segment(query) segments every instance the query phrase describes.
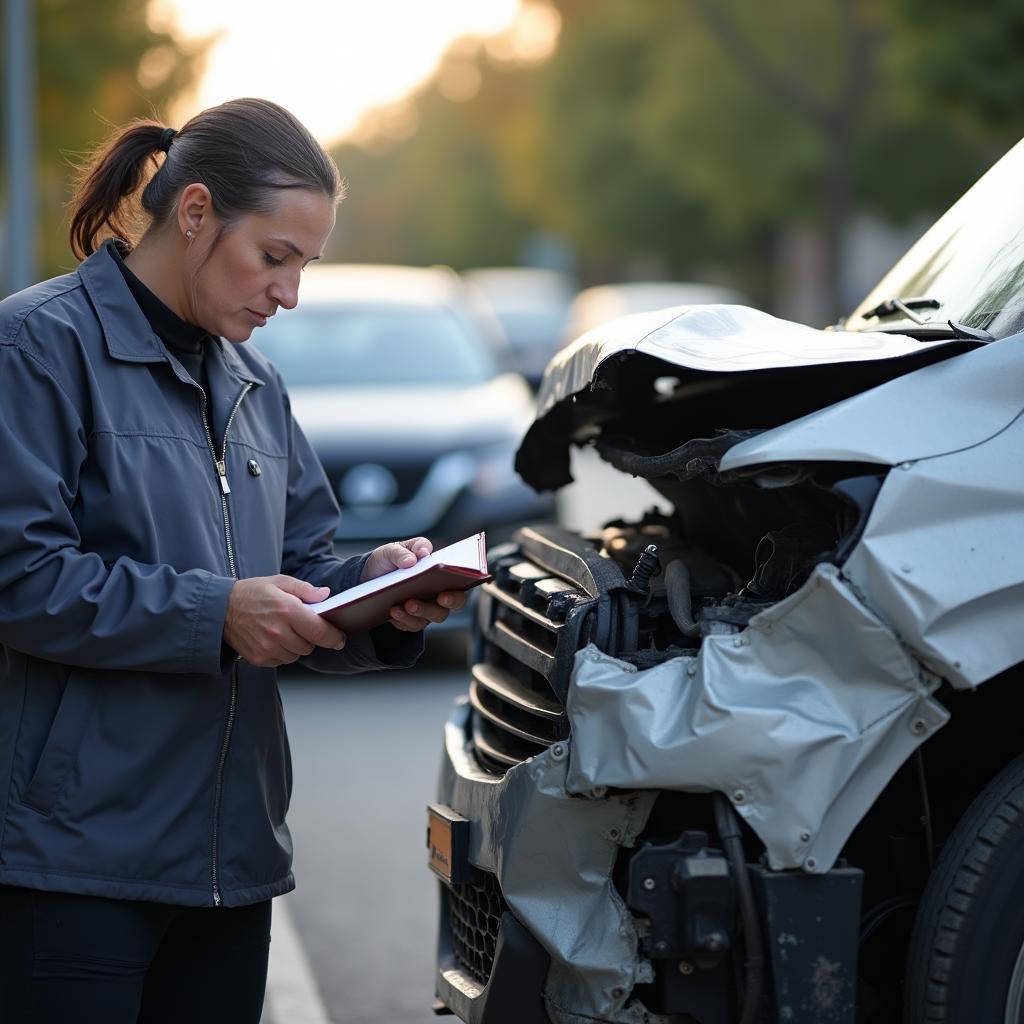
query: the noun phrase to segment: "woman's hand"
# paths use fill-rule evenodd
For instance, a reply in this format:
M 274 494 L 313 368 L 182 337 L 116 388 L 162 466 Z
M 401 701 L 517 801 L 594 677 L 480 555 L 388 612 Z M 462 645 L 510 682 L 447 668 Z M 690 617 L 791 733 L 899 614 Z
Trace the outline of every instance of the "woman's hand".
M 317 646 L 340 650 L 346 643 L 346 635 L 325 619 L 308 609 L 307 605 L 329 597 L 329 587 L 318 588 L 304 581 L 285 575 L 238 580 L 233 586 L 229 596 L 224 631 L 224 641 L 247 662 L 258 667 L 275 667 L 294 662 L 313 651 Z
M 461 610 L 466 604 L 466 594 L 460 591 L 446 591 L 437 595 L 434 601 L 411 599 L 390 609 L 390 624 L 401 631 L 420 632 L 431 623 L 443 622 L 451 612 Z M 432 544 L 427 538 L 417 537 L 406 541 L 389 543 L 374 549 L 364 566 L 362 580 L 369 580 L 399 568 L 408 568 L 416 564 L 417 560 L 432 552 Z
M 408 568 L 416 564 L 417 560 L 432 552 L 432 543 L 425 537 L 416 537 L 406 541 L 387 543 L 373 550 L 363 567 L 361 581 L 373 579 L 399 568 Z

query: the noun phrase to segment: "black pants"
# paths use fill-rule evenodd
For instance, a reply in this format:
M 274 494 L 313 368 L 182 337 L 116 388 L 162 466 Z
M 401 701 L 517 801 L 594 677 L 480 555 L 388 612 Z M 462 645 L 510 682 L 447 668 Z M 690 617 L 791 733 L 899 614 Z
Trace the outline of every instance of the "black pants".
M 261 1016 L 269 953 L 271 901 L 240 908 L 186 908 L 162 904 L 105 899 L 0 886 L 0 1023 L 9 1024 L 258 1024 Z

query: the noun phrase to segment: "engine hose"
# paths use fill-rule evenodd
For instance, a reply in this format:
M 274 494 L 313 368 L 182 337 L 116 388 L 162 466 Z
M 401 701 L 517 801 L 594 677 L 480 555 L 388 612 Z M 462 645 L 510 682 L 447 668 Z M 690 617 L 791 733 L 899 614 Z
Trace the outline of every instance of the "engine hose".
M 669 612 L 678 629 L 686 637 L 700 637 L 700 625 L 693 620 L 689 570 L 682 558 L 677 558 L 668 563 L 664 575 Z
M 745 860 L 738 818 L 724 795 L 716 792 L 712 796 L 716 827 L 731 868 L 736 886 L 745 947 L 745 987 L 742 1012 L 738 1024 L 753 1024 L 758 1018 L 764 979 L 764 955 L 759 918 Z

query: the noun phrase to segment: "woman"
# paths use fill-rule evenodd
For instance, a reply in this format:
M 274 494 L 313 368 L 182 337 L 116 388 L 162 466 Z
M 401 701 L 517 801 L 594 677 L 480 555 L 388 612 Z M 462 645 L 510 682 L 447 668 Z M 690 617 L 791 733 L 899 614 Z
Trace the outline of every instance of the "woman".
M 71 241 L 81 266 L 0 302 L 0 451 L 0 958 L 0 1020 L 11 1023 L 258 1022 L 266 977 L 271 899 L 293 888 L 290 838 L 284 819 L 290 792 L 290 762 L 274 668 L 300 659 L 319 671 L 350 672 L 413 664 L 420 651 L 422 629 L 465 603 L 462 593 L 392 609 L 390 624 L 347 638 L 305 605 L 414 560 L 431 550 L 425 538 L 390 544 L 344 562 L 332 554 L 337 508 L 316 457 L 291 417 L 287 395 L 274 367 L 244 342 L 279 309 L 296 306 L 301 268 L 320 256 L 333 226 L 341 181 L 330 157 L 288 111 L 266 101 L 245 98 L 203 111 L 177 132 L 149 121 L 122 128 L 86 171 L 72 206 Z M 139 243 L 131 247 L 133 205 L 149 219 Z

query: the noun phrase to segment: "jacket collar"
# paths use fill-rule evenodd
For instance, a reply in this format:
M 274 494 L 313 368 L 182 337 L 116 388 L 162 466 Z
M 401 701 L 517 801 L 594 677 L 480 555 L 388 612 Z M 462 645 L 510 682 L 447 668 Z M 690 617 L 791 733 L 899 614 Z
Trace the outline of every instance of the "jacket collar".
M 95 310 L 102 329 L 108 350 L 112 358 L 132 362 L 171 362 L 165 346 L 152 330 L 149 323 L 132 295 L 116 262 L 112 251 L 118 240 L 108 239 L 102 246 L 79 265 L 78 272 Z M 254 375 L 234 350 L 234 346 L 218 338 L 214 340 L 227 370 L 241 381 L 259 385 L 266 382 Z

